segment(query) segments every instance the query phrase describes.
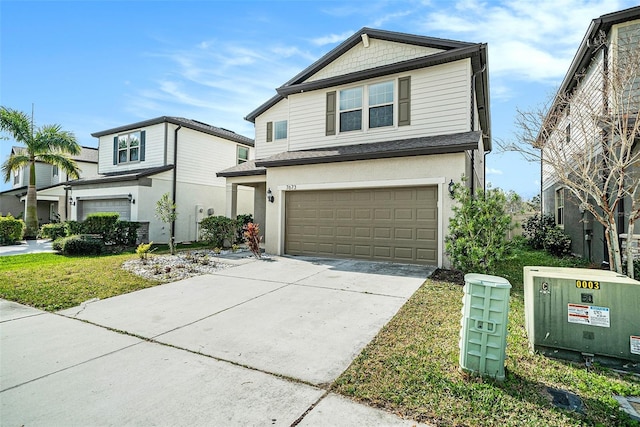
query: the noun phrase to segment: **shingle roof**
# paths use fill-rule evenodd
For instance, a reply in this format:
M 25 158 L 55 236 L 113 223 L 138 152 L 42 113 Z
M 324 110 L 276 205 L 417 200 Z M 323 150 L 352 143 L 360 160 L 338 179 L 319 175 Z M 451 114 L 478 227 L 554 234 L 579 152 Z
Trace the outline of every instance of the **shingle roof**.
M 93 133 L 90 135 L 97 137 L 113 134 L 140 128 L 165 122 L 183 126 L 192 129 L 250 146 L 254 146 L 254 141 L 251 139 L 227 129 L 214 126 L 195 120 L 180 117 L 163 116 L 148 120 L 125 125 L 110 129 Z
M 317 149 L 284 152 L 253 162 L 247 162 L 219 172 L 217 176 L 225 177 L 259 175 L 266 173 L 266 168 L 273 167 L 363 160 L 436 154 L 460 152 L 477 148 L 482 136 L 480 131 L 475 131 L 446 135 L 440 135 L 374 143 L 369 143 Z
M 364 27 L 283 85 L 276 89 L 278 93 L 246 116 L 245 120 L 255 123 L 256 118 L 290 94 L 316 90 L 355 82 L 376 77 L 403 72 L 450 62 L 470 57 L 477 93 L 477 105 L 479 118 L 484 132 L 484 147 L 486 151 L 492 151 L 491 136 L 490 103 L 489 91 L 487 45 L 483 43 L 472 43 L 373 29 Z M 443 50 L 442 52 L 413 59 L 328 78 L 311 81 L 306 80 L 360 42 L 363 34 L 367 34 L 371 38 L 435 48 Z
M 98 150 L 97 148 L 81 146 L 81 150 L 80 154 L 76 155 L 71 155 L 70 157 L 77 162 L 98 163 Z M 17 146 L 12 146 L 12 153 L 24 152 L 26 149 L 25 147 Z
M 260 175 L 266 175 L 266 168 L 256 166 L 256 160 L 251 160 L 232 167 L 226 169 L 216 173 L 216 176 L 221 177 L 247 176 Z
M 65 182 L 64 185 L 76 186 L 100 183 L 107 183 L 116 182 L 131 181 L 168 171 L 173 169 L 173 165 L 169 165 L 165 166 L 157 167 L 105 174 L 95 176 L 85 177 L 75 180 Z

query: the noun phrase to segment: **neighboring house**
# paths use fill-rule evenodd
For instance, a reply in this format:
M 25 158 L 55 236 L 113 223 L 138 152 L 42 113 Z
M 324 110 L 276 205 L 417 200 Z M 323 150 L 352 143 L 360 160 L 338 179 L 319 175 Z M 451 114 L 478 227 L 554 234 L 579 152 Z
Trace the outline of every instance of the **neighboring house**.
M 68 199 L 68 191 L 63 184 L 68 181 L 68 177 L 64 171 L 55 166 L 40 162 L 36 162 L 36 183 L 38 206 L 38 220 L 40 224 L 52 222 L 63 221 L 69 216 Z M 25 211 L 26 196 L 29 179 L 29 168 L 25 167 L 12 173 L 11 179 L 12 189 L 0 193 L 0 211 L 4 216 L 8 213 L 20 217 Z M 97 174 L 98 160 L 98 149 L 90 147 L 81 147 L 81 153 L 71 157 L 76 163 L 80 171 L 80 177 L 89 176 Z M 24 147 L 14 146 L 10 154 L 15 154 L 24 151 Z
M 600 138 L 608 140 L 607 129 L 596 126 L 593 117 L 613 117 L 610 92 L 610 83 L 604 78 L 616 64 L 619 49 L 640 49 L 640 6 L 604 15 L 592 21 L 582 41 L 556 96 L 556 101 L 548 113 L 547 122 L 553 123 L 552 131 L 540 133 L 541 143 L 560 141 L 567 146 L 580 146 L 584 152 L 600 152 L 598 145 Z M 556 223 L 572 240 L 572 252 L 597 263 L 609 260 L 603 226 L 587 211 L 580 209 L 580 205 L 569 191 L 554 174 L 550 166 L 546 165 L 543 174 L 542 194 L 543 211 L 554 216 Z M 631 201 L 628 196 L 618 207 L 618 233 L 625 234 L 630 211 Z M 634 111 L 626 111 L 631 116 L 637 116 L 637 103 Z M 636 141 L 635 150 L 640 149 L 640 145 Z M 639 226 L 636 224 L 635 233 L 639 233 Z M 638 94 L 637 86 L 634 91 L 637 100 Z M 580 109 L 588 114 L 577 114 Z M 606 175 L 606 171 L 601 171 L 599 175 Z M 562 105 L 558 105 L 558 100 L 562 100 Z M 570 102 L 565 101 L 572 96 Z
M 178 216 L 175 225 L 175 237 L 177 242 L 194 241 L 199 237 L 199 221 L 209 215 L 224 215 L 227 194 L 224 179 L 216 177 L 216 172 L 234 165 L 242 164 L 252 159 L 253 140 L 228 130 L 185 118 L 164 116 L 91 134 L 99 139 L 98 173 L 94 176 L 88 176 L 65 183 L 70 187 L 69 199 L 72 219 L 83 220 L 91 213 L 102 212 L 117 212 L 122 220 L 143 222 L 143 239 L 161 243 L 167 243 L 171 235 L 170 225 L 163 223 L 155 217 L 157 202 L 165 192 L 176 202 Z M 240 213 L 253 211 L 253 195 L 252 189 L 244 189 L 237 198 Z
M 276 254 L 307 255 L 428 264 L 440 266 L 449 264 L 444 251 L 444 239 L 453 205 L 448 186 L 466 176 L 466 184 L 473 190 L 484 187 L 485 168 L 484 155 L 491 150 L 487 49 L 486 44 L 470 43 L 363 28 L 355 34 L 276 90 L 277 94 L 245 118 L 255 124 L 256 160 L 222 171 L 217 175 L 226 178 L 229 193 L 234 194 L 244 186 L 252 186 L 264 197 L 255 199 L 254 216 L 263 231 L 266 251 Z M 236 215 L 235 198 L 229 197 L 227 215 Z

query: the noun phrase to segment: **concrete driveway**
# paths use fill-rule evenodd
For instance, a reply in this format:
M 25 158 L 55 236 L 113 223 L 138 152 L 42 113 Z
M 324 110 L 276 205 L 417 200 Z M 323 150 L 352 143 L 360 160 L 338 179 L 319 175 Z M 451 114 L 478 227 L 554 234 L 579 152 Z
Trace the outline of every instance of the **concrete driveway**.
M 38 239 L 36 240 L 26 240 L 22 241 L 18 244 L 14 245 L 0 246 L 0 256 L 21 255 L 32 253 L 55 252 L 52 248 L 52 241 L 45 239 Z
M 387 425 L 413 425 L 417 423 L 356 403 L 326 390 L 432 272 L 429 267 L 325 259 L 274 257 L 269 261 L 239 260 L 237 265 L 215 274 L 197 277 L 86 304 L 53 314 L 2 300 L 0 307 L 0 425 Z

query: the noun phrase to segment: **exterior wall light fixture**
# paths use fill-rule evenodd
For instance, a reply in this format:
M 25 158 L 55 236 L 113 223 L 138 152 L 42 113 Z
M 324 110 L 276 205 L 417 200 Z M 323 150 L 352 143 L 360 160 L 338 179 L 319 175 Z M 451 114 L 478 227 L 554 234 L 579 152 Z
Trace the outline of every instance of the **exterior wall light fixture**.
M 132 195 L 133 194 L 129 193 L 128 196 L 127 195 L 130 204 L 135 204 L 135 200 Z
M 268 202 L 273 203 L 275 199 L 273 194 L 270 188 L 267 190 L 266 197 Z
M 453 198 L 455 193 L 455 189 L 454 187 L 455 185 L 453 179 L 451 179 L 449 184 L 448 185 L 448 189 L 450 197 Z

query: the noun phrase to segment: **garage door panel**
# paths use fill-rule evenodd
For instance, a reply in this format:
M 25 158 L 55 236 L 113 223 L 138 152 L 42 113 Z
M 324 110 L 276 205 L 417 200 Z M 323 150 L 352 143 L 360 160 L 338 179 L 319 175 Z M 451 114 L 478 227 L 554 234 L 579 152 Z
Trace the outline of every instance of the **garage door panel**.
M 437 264 L 437 193 L 437 187 L 428 187 L 304 191 L 287 193 L 285 211 L 285 252 L 289 254 L 313 255 L 318 254 L 349 258 Z
M 125 221 L 129 221 L 131 217 L 131 205 L 128 199 L 100 199 L 96 200 L 79 200 L 80 207 L 79 205 L 82 220 L 86 219 L 87 215 L 95 213 L 109 212 L 118 213 L 119 215 L 119 219 Z
M 410 228 L 396 228 L 395 231 L 395 239 L 398 240 L 410 240 L 414 239 L 414 229 Z
M 350 209 L 337 209 L 336 212 L 336 219 L 340 220 L 349 219 L 347 220 L 351 220 L 353 219 L 352 210 Z
M 354 230 L 354 236 L 355 238 L 359 238 L 370 239 L 372 236 L 372 232 L 371 228 L 367 227 L 356 227 Z

